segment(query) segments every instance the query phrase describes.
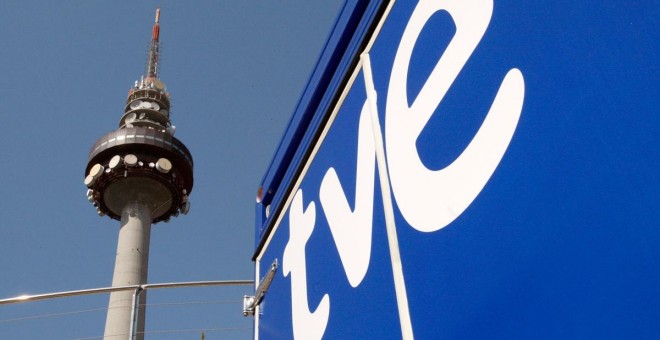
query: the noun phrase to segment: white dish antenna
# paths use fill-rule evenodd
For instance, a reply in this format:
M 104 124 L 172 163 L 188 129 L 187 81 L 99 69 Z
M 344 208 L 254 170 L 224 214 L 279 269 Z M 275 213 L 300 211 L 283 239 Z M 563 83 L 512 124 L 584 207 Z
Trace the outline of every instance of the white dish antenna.
M 161 81 L 156 79 L 153 83 L 155 88 L 159 90 L 163 90 L 165 88 L 165 84 Z
M 138 164 L 138 160 L 136 156 L 132 154 L 127 154 L 124 158 L 124 163 L 128 166 L 134 166 Z
M 185 215 L 189 212 L 190 208 L 190 202 L 188 201 L 186 202 L 185 202 L 181 208 L 181 212 L 184 216 Z
M 137 117 L 136 113 L 133 112 L 126 116 L 125 121 L 126 124 L 129 124 L 135 121 Z
M 172 169 L 172 165 L 170 161 L 168 159 L 164 158 L 160 158 L 156 163 L 156 165 L 155 165 L 157 170 L 162 173 L 167 173 Z
M 110 161 L 108 166 L 110 169 L 114 169 L 115 168 L 120 164 L 122 159 L 121 158 L 119 155 L 115 155 Z
M 101 175 L 104 170 L 104 167 L 100 164 L 95 164 L 90 170 L 89 175 L 96 179 L 97 178 Z

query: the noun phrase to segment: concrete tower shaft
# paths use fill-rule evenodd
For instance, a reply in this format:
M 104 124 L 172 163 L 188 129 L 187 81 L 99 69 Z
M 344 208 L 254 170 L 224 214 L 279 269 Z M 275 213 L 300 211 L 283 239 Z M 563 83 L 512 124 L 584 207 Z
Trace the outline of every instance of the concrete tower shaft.
M 151 227 L 150 209 L 140 203 L 128 203 L 123 210 L 121 219 L 115 267 L 113 277 L 112 286 L 119 286 L 139 284 L 143 284 L 147 282 L 148 259 Z M 137 339 L 144 339 L 147 291 L 142 291 L 137 300 L 138 306 L 135 320 L 130 319 L 132 315 L 133 295 L 132 291 L 111 292 L 109 302 L 104 335 L 104 339 L 125 339 L 130 332 L 132 323 Z
M 152 223 L 167 221 L 173 216 L 187 213 L 190 207 L 189 196 L 193 187 L 193 157 L 184 144 L 174 137 L 174 128 L 170 119 L 170 97 L 164 84 L 158 77 L 159 40 L 160 28 L 159 24 L 160 12 L 158 8 L 152 31 L 146 74 L 130 89 L 118 129 L 103 136 L 91 147 L 85 172 L 88 199 L 101 217 L 105 215 L 120 222 L 120 227 L 115 267 L 112 286 L 121 286 L 147 283 L 149 244 Z M 126 337 L 132 328 L 139 339 L 143 339 L 146 291 L 139 296 L 140 307 L 135 318 L 131 318 L 132 292 L 111 292 L 104 338 Z

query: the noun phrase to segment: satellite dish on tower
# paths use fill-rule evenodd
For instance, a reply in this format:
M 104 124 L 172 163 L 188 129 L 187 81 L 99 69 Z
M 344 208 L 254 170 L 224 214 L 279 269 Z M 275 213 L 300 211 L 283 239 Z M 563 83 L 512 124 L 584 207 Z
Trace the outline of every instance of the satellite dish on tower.
M 130 105 L 130 108 L 133 110 L 137 109 L 141 106 L 142 102 L 141 100 L 137 100 L 133 101 Z
M 113 169 L 117 167 L 121 162 L 122 161 L 121 156 L 117 155 L 115 155 L 110 161 L 108 167 L 111 169 Z
M 132 112 L 126 116 L 125 121 L 126 124 L 130 124 L 135 121 L 137 117 L 136 113 Z
M 104 167 L 100 164 L 95 164 L 90 170 L 88 175 L 92 176 L 95 179 L 99 177 L 102 173 L 104 171 Z
M 136 156 L 132 154 L 129 154 L 124 157 L 124 162 L 127 166 L 131 167 L 136 165 L 138 164 L 138 160 Z
M 90 187 L 93 183 L 95 179 L 92 175 L 88 175 L 84 180 L 84 184 L 88 187 Z
M 184 216 L 185 215 L 189 212 L 190 208 L 190 202 L 186 201 L 181 208 L 181 212 Z
M 156 163 L 155 165 L 156 169 L 162 173 L 167 173 L 172 169 L 172 165 L 170 161 L 168 159 L 164 158 L 160 158 Z
M 156 79 L 153 83 L 155 88 L 159 90 L 163 90 L 165 87 L 164 83 L 161 81 Z

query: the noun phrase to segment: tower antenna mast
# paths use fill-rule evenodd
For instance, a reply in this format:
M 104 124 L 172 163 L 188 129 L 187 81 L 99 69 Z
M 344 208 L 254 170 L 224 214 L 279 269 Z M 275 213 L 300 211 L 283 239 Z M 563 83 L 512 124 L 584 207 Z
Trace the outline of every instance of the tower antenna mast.
M 158 73 L 159 43 L 160 25 L 159 27 L 160 13 L 160 8 L 156 9 L 155 21 L 152 30 L 152 36 L 149 51 L 146 74 L 146 79 L 157 79 Z

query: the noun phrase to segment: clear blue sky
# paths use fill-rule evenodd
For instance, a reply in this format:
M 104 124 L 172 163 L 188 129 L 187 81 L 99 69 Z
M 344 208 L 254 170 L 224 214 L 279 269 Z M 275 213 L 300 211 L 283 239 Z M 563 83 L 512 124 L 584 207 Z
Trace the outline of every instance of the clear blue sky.
M 85 197 L 84 171 L 90 146 L 101 136 L 117 127 L 129 87 L 143 74 L 155 8 L 161 6 L 161 76 L 173 97 L 172 118 L 177 128 L 176 136 L 190 148 L 195 162 L 195 180 L 190 214 L 154 226 L 151 239 L 149 283 L 253 278 L 254 202 L 258 186 L 343 1 L 254 1 L 236 0 L 187 2 L 13 1 L 0 3 L 0 160 L 0 298 L 109 286 L 111 282 L 119 222 L 98 216 Z M 252 318 L 242 318 L 240 300 L 252 291 L 250 287 L 152 291 L 148 303 L 199 301 L 232 301 L 207 305 L 155 306 L 148 311 L 147 331 L 238 328 L 242 330 L 206 331 L 206 339 L 251 338 Z M 102 295 L 0 307 L 0 339 L 74 339 L 103 335 L 105 310 L 16 322 L 8 319 L 107 307 L 107 295 Z M 199 332 L 153 334 L 150 339 L 199 339 Z

